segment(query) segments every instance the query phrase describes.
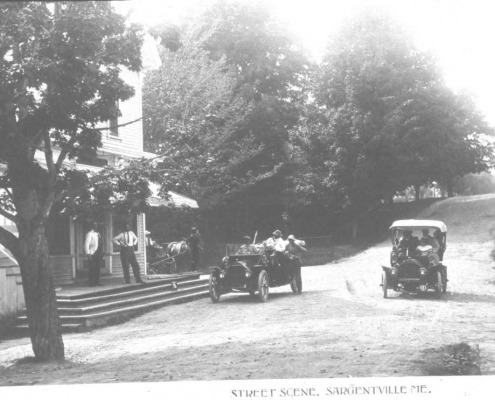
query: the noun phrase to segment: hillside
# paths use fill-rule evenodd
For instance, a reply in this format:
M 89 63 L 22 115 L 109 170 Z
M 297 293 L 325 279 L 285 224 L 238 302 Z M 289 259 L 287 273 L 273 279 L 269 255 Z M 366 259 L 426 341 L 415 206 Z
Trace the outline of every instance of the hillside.
M 495 238 L 490 234 L 495 228 L 495 194 L 489 194 L 485 195 L 456 197 L 436 202 L 420 213 L 416 218 L 437 219 L 446 223 L 448 231 L 448 242 L 484 242 L 491 241 Z

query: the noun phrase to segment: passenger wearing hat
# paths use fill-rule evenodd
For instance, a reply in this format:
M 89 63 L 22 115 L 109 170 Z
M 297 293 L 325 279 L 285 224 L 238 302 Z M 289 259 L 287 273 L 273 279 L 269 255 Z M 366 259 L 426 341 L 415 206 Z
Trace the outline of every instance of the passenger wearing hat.
M 276 230 L 272 233 L 272 237 L 268 238 L 264 243 L 265 249 L 270 255 L 271 264 L 275 266 L 280 266 L 284 264 L 286 260 L 286 255 L 284 254 L 287 243 L 282 237 L 282 234 L 280 230 Z
M 287 243 L 283 240 L 281 231 L 280 230 L 276 230 L 272 233 L 272 237 L 268 238 L 264 243 L 266 249 L 268 250 L 282 252 L 284 251 Z
M 257 254 L 258 250 L 255 245 L 251 243 L 251 237 L 249 236 L 244 236 L 243 239 L 243 243 L 239 248 L 236 254 L 245 255 L 253 254 Z

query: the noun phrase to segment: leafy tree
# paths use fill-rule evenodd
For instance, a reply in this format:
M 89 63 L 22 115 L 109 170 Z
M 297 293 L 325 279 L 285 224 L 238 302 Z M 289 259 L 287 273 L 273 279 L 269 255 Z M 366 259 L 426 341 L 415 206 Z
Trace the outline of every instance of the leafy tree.
M 29 327 L 34 354 L 39 360 L 64 359 L 64 351 L 55 293 L 49 269 L 49 255 L 45 231 L 45 225 L 51 209 L 69 172 L 64 172 L 65 161 L 77 157 L 84 152 L 94 152 L 101 143 L 101 132 L 96 125 L 116 116 L 115 101 L 129 99 L 133 94 L 133 89 L 118 77 L 123 66 L 134 72 L 141 68 L 140 52 L 141 40 L 137 27 L 126 25 L 123 17 L 113 12 L 109 2 L 57 2 L 51 5 L 41 2 L 3 3 L 0 8 L 0 159 L 4 165 L 0 183 L 3 193 L 0 214 L 16 222 L 18 238 L 0 227 L 0 243 L 10 250 L 20 266 L 24 289 Z M 43 154 L 43 159 L 36 158 L 36 154 Z
M 357 225 L 357 218 L 385 200 L 391 201 L 394 193 L 412 185 L 417 186 L 435 181 L 447 184 L 456 176 L 485 169 L 490 165 L 491 150 L 484 145 L 483 137 L 490 131 L 475 110 L 447 89 L 432 57 L 417 51 L 405 33 L 388 19 L 376 14 L 366 14 L 348 25 L 331 41 L 327 52 L 313 81 L 313 102 L 309 104 L 299 127 L 292 135 L 292 143 L 299 148 L 309 167 L 297 180 L 297 189 L 303 193 L 309 193 L 308 201 L 328 205 L 335 210 L 345 209 Z
M 189 183 L 188 187 L 178 187 L 184 192 L 199 198 L 205 204 L 213 205 L 232 200 L 239 193 L 247 193 L 261 182 L 285 174 L 283 165 L 289 158 L 287 142 L 289 128 L 297 122 L 297 102 L 301 97 L 307 63 L 300 48 L 294 45 L 274 24 L 267 13 L 255 7 L 237 4 L 217 3 L 198 19 L 181 29 L 179 40 L 176 28 L 160 27 L 156 31 L 162 39 L 162 68 L 146 81 L 144 96 L 145 112 L 149 117 L 146 122 L 146 141 L 149 149 L 165 156 L 161 167 L 180 181 Z

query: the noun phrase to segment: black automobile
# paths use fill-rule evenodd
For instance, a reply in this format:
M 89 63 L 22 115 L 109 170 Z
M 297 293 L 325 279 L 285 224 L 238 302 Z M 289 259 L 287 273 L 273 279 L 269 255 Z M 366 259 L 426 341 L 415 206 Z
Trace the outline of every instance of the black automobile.
M 411 292 L 422 293 L 433 289 L 439 298 L 447 289 L 447 268 L 443 263 L 443 256 L 446 249 L 446 240 L 447 228 L 443 222 L 435 220 L 411 220 L 396 220 L 390 227 L 392 246 L 390 257 L 390 266 L 382 266 L 382 283 L 383 297 L 387 298 L 389 289 L 399 292 Z
M 269 253 L 262 246 L 254 247 L 247 255 L 240 244 L 228 244 L 226 255 L 219 266 L 210 267 L 209 291 L 212 302 L 217 303 L 223 294 L 234 292 L 243 293 L 248 293 L 252 296 L 257 295 L 261 302 L 267 302 L 269 295 L 269 288 L 290 284 L 292 291 L 296 294 L 302 292 L 301 265 L 298 259 L 290 260 L 284 253 L 274 254 Z

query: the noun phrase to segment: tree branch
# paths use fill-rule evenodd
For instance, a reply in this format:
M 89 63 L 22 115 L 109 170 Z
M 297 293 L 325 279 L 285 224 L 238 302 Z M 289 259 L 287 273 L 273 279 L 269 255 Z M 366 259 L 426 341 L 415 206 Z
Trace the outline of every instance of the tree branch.
M 57 172 L 55 168 L 53 157 L 53 153 L 50 138 L 48 130 L 43 132 L 44 144 L 44 149 L 45 159 L 49 173 L 49 174 L 52 179 L 56 177 L 57 173 Z
M 21 258 L 21 254 L 20 251 L 18 238 L 13 234 L 4 228 L 0 226 L 0 244 L 1 244 L 11 252 L 18 262 Z
M 57 176 L 59 174 L 62 165 L 69 152 L 73 147 L 77 140 L 77 133 L 73 133 L 70 139 L 62 149 L 57 159 L 55 166 L 55 172 Z
M 18 219 L 17 216 L 1 208 L 0 209 L 0 216 L 2 216 L 10 220 L 15 223 L 17 223 Z

